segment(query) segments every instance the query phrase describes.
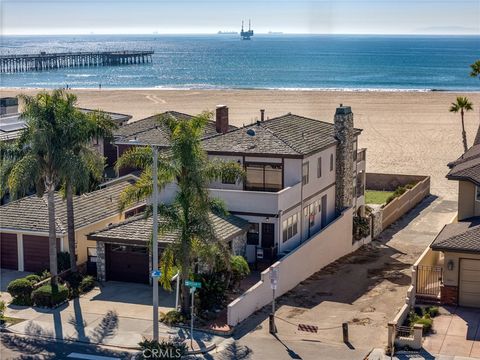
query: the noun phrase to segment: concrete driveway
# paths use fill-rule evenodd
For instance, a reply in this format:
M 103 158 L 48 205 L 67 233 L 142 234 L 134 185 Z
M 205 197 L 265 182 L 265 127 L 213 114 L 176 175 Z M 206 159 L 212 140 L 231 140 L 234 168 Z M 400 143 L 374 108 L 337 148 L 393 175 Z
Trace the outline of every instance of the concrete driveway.
M 32 273 L 28 272 L 25 272 L 7 269 L 0 269 L 0 293 L 1 299 L 7 303 L 11 302 L 11 296 L 6 292 L 8 286 L 10 282 L 16 279 L 24 277 Z
M 433 328 L 434 334 L 427 336 L 424 341 L 424 349 L 429 353 L 436 356 L 460 356 L 476 358 L 480 358 L 480 309 L 458 307 L 454 308 L 447 307 L 441 309 L 440 315 L 434 318 Z

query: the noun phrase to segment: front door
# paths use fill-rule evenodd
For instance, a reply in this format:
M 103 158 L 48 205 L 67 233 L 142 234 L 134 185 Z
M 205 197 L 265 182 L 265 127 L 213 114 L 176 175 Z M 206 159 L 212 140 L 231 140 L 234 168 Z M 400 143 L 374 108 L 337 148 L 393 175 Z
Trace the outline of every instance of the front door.
M 262 223 L 262 247 L 264 251 L 264 258 L 268 259 L 273 260 L 274 256 L 275 256 L 274 252 L 275 240 L 275 227 L 273 223 Z

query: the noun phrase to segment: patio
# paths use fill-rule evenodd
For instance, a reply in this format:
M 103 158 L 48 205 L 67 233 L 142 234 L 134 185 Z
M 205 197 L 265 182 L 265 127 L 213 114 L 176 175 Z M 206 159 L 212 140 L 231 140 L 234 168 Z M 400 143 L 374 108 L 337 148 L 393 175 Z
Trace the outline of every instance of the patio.
M 428 353 L 438 356 L 462 356 L 467 357 L 480 358 L 480 309 L 473 308 L 453 307 L 441 307 L 439 316 L 435 317 L 433 325 L 434 333 L 428 336 L 424 340 L 423 347 Z

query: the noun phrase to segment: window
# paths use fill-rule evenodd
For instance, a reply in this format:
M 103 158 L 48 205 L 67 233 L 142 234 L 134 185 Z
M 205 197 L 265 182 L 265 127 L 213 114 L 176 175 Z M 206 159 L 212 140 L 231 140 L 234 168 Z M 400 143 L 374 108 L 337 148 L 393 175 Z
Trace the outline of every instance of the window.
M 308 184 L 309 180 L 309 162 L 307 162 L 303 164 L 302 169 L 302 181 L 303 185 L 304 185 Z
M 282 186 L 283 170 L 281 164 L 257 164 L 247 163 L 245 166 L 246 173 L 245 190 L 260 191 L 276 192 L 281 190 Z
M 333 171 L 334 167 L 334 156 L 332 153 L 330 156 L 330 171 Z
M 254 245 L 258 246 L 259 244 L 259 224 L 257 223 L 250 223 L 250 225 L 249 229 L 247 233 L 247 245 Z
M 88 258 L 88 262 L 92 263 L 96 263 L 97 261 L 97 249 L 94 247 L 88 247 L 87 250 Z
M 318 158 L 317 171 L 317 178 L 320 178 L 322 175 L 322 158 L 320 157 Z
M 353 161 L 356 161 L 357 159 L 357 144 L 355 141 L 353 144 L 353 150 L 352 148 L 353 154 Z
M 478 186 L 476 186 L 476 200 L 479 201 L 480 201 L 480 187 Z
M 295 236 L 298 232 L 298 214 L 293 214 L 293 215 L 289 217 L 285 220 L 283 221 L 282 226 L 283 242 L 285 242 Z

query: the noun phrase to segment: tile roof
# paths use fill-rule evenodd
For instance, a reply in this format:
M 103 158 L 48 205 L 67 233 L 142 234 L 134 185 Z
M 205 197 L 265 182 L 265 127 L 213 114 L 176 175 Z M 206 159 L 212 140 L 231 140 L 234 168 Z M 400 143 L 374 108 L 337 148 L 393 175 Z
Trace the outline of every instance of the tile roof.
M 153 223 L 152 216 L 146 217 L 142 214 L 126 220 L 120 223 L 111 225 L 104 229 L 92 233 L 88 235 L 88 239 L 101 241 L 112 242 L 116 241 L 138 243 L 149 242 L 151 238 L 151 231 Z M 211 213 L 210 217 L 213 223 L 214 230 L 219 239 L 227 241 L 233 237 L 246 232 L 249 226 L 249 222 L 234 215 L 221 216 Z M 174 241 L 176 237 L 175 231 L 159 235 L 159 243 L 167 244 Z
M 301 156 L 316 152 L 326 147 L 337 143 L 334 133 L 334 124 L 288 113 L 285 115 L 254 124 L 220 135 L 214 136 L 204 141 L 204 148 L 209 152 L 216 152 L 235 153 L 239 152 L 249 154 L 275 154 Z M 355 135 L 360 134 L 361 129 L 355 129 Z
M 446 177 L 451 180 L 467 180 L 472 182 L 480 186 L 480 153 L 477 157 L 473 155 L 468 158 L 466 158 L 461 161 L 457 160 L 454 164 L 451 164 L 451 168 Z
M 169 139 L 169 134 L 167 129 L 160 125 L 158 120 L 159 116 L 170 115 L 176 118 L 189 120 L 194 116 L 174 111 L 167 111 L 167 112 L 136 121 L 125 125 L 115 131 L 115 143 L 122 144 L 136 141 L 142 144 L 152 144 L 167 148 L 170 144 Z M 205 137 L 208 137 L 219 134 L 216 131 L 216 126 L 214 121 L 209 121 L 206 126 L 205 131 Z M 228 129 L 233 130 L 237 128 L 234 126 L 230 125 Z
M 133 117 L 130 115 L 112 112 L 105 111 L 101 110 L 102 111 L 106 114 L 110 116 L 111 120 L 117 124 L 117 125 L 121 125 L 131 119 Z M 79 108 L 77 108 L 81 111 L 85 113 L 90 113 L 96 110 L 93 109 Z
M 119 181 L 101 189 L 88 193 L 74 197 L 74 203 L 75 225 L 76 229 L 80 228 L 115 215 L 120 213 L 118 200 L 121 192 L 131 184 L 132 179 L 128 178 L 123 181 Z M 21 230 L 43 232 L 48 232 L 48 214 L 47 199 L 46 195 L 40 197 L 33 195 L 9 203 L 0 207 L 0 228 L 15 230 Z M 65 233 L 67 228 L 66 207 L 66 202 L 58 192 L 55 192 L 55 199 L 56 221 L 57 226 L 56 231 L 59 233 Z
M 458 222 L 449 224 L 444 227 L 430 246 L 433 250 L 442 251 L 453 251 L 473 253 L 480 253 L 480 217 L 475 217 Z

